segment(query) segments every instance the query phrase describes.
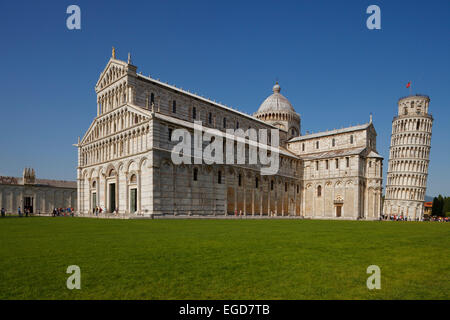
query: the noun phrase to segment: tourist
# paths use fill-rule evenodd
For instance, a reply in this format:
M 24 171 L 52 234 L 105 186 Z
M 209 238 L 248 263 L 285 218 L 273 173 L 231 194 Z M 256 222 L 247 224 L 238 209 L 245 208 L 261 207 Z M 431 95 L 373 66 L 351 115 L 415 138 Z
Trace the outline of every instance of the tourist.
M 22 217 L 22 214 L 20 206 L 18 208 L 18 213 L 19 217 Z
M 29 210 L 27 207 L 25 210 L 25 216 L 28 217 L 29 211 Z
M 1 217 L 5 217 L 5 209 L 3 208 L 1 208 Z

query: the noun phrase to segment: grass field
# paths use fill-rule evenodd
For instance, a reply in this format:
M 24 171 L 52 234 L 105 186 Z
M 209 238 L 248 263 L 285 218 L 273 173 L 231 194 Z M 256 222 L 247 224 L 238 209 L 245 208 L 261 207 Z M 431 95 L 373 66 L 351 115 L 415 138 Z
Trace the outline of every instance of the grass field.
M 0 299 L 450 299 L 450 224 L 440 223 L 283 220 L 109 220 L 78 218 L 0 218 Z M 81 290 L 67 290 L 66 285 L 68 265 L 78 265 L 81 269 Z M 367 267 L 374 264 L 381 268 L 381 290 L 367 290 Z

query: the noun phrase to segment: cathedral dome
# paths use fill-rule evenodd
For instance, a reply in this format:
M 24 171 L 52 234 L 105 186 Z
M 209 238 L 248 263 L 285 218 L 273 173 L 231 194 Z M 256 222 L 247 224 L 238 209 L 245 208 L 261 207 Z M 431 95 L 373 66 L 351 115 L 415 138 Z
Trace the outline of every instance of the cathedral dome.
M 295 114 L 295 111 L 288 99 L 284 97 L 284 96 L 280 94 L 281 89 L 278 83 L 278 82 L 274 85 L 273 90 L 273 94 L 266 98 L 265 100 L 260 106 L 257 112 L 258 113 L 262 113 L 275 111 L 294 112 Z

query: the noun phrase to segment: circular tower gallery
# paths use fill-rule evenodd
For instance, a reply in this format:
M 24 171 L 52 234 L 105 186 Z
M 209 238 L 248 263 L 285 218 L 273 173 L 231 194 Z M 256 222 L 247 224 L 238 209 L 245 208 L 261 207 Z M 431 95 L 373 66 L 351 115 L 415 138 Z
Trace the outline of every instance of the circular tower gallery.
M 424 203 L 426 191 L 433 118 L 428 112 L 429 104 L 430 100 L 428 96 L 422 95 L 415 95 L 402 98 L 398 101 L 398 115 L 393 119 L 389 161 L 387 177 L 385 198 L 383 212 L 386 215 L 401 215 L 408 218 L 408 220 L 422 220 L 424 211 Z

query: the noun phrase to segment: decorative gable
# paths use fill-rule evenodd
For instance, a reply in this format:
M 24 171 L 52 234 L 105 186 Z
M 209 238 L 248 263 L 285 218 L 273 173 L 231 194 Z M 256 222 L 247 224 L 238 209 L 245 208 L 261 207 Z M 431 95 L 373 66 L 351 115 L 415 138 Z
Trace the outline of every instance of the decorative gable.
M 137 126 L 150 119 L 150 112 L 142 108 L 126 104 L 112 111 L 98 117 L 94 120 L 81 141 L 80 145 L 84 145 L 104 138 L 117 133 Z
M 130 65 L 123 61 L 115 59 L 116 58 L 111 58 L 103 72 L 101 74 L 96 84 L 95 89 L 97 93 L 116 81 L 126 75 L 131 71 L 132 73 L 136 73 L 136 67 Z

